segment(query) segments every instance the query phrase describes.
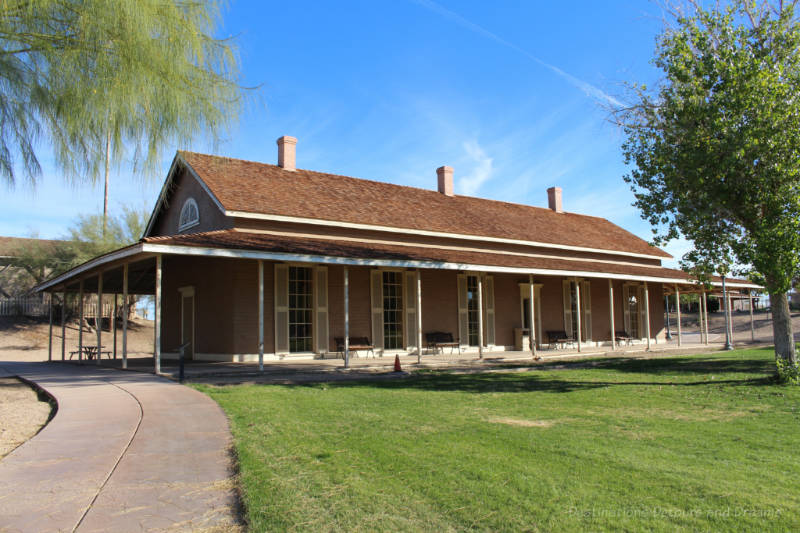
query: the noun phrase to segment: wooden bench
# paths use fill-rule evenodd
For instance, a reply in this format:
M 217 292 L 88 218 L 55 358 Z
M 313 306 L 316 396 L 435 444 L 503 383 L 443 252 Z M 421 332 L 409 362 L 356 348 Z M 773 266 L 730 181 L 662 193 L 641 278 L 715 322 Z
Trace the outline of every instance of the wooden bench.
M 615 340 L 618 344 L 623 342 L 628 345 L 632 344 L 633 338 L 625 331 L 615 331 Z
M 358 351 L 363 351 L 371 353 L 374 358 L 374 346 L 372 345 L 367 337 L 360 337 L 350 336 L 348 343 L 348 350 L 355 353 L 358 357 Z M 344 357 L 344 337 L 335 337 L 336 350 L 343 359 Z
M 452 333 L 446 332 L 429 332 L 425 334 L 427 349 L 435 354 L 436 353 L 443 352 L 444 348 L 449 347 L 453 354 L 453 350 L 457 348 L 460 355 L 461 351 L 460 343 L 456 340 L 454 340 Z
M 555 344 L 559 346 L 563 349 L 566 345 L 575 343 L 575 339 L 567 334 L 565 331 L 550 330 L 545 332 L 547 336 L 548 340 L 548 344 L 552 349 Z

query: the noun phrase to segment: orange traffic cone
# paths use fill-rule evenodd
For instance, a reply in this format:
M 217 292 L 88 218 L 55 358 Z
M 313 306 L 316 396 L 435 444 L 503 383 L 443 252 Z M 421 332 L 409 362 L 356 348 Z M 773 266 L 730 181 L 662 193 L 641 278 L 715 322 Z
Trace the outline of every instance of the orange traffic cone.
M 394 371 L 397 372 L 402 372 L 401 364 L 400 363 L 399 359 L 399 355 L 396 354 L 394 365 Z

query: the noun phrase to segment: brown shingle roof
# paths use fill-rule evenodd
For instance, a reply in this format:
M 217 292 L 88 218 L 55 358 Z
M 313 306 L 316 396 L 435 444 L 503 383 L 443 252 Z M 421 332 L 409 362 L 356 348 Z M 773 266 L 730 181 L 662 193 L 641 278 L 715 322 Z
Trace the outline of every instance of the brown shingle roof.
M 677 282 L 689 282 L 689 275 L 682 271 L 662 267 L 587 261 L 581 261 L 446 249 L 382 244 L 330 239 L 315 239 L 263 233 L 251 233 L 234 230 L 220 230 L 204 233 L 144 238 L 146 243 L 199 247 L 220 248 L 252 251 L 362 259 L 371 259 L 405 261 L 423 261 L 433 263 L 459 263 L 475 265 L 551 270 L 555 271 L 588 272 L 673 279 Z
M 273 165 L 182 151 L 178 153 L 204 182 L 226 210 L 399 228 L 538 242 L 649 255 L 666 258 L 670 255 L 605 219 L 571 213 L 556 213 L 549 209 L 458 195 L 450 197 L 434 191 L 306 170 L 288 171 Z

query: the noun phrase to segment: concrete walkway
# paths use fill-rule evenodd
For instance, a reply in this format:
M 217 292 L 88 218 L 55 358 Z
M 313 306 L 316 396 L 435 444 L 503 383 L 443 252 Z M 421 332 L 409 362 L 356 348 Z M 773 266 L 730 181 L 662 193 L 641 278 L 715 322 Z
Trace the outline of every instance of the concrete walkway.
M 0 362 L 0 374 L 16 375 L 35 383 L 52 395 L 58 403 L 57 414 L 40 433 L 0 461 L 0 532 L 76 531 L 80 532 L 199 531 L 237 531 L 235 496 L 231 479 L 230 436 L 227 420 L 217 404 L 201 393 L 156 376 L 101 368 L 60 364 Z

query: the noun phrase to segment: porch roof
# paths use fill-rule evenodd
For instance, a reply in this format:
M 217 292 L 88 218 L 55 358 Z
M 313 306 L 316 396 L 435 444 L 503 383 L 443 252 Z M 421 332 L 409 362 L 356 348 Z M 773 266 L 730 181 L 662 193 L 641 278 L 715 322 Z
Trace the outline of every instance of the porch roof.
M 52 290 L 73 284 L 79 279 L 95 275 L 97 271 L 119 268 L 121 262 L 142 261 L 157 253 L 181 255 L 255 259 L 363 266 L 374 266 L 529 274 L 545 276 L 575 276 L 591 278 L 606 278 L 688 285 L 694 285 L 692 278 L 684 271 L 653 265 L 637 264 L 628 262 L 578 258 L 572 259 L 541 254 L 512 252 L 484 251 L 472 248 L 392 244 L 377 241 L 367 242 L 355 239 L 333 238 L 310 238 L 284 234 L 230 230 L 220 230 L 194 234 L 145 238 L 141 242 L 94 259 L 39 286 L 38 290 Z M 745 280 L 727 279 L 728 286 L 737 289 L 760 288 Z M 716 278 L 712 284 L 719 285 L 721 280 Z

